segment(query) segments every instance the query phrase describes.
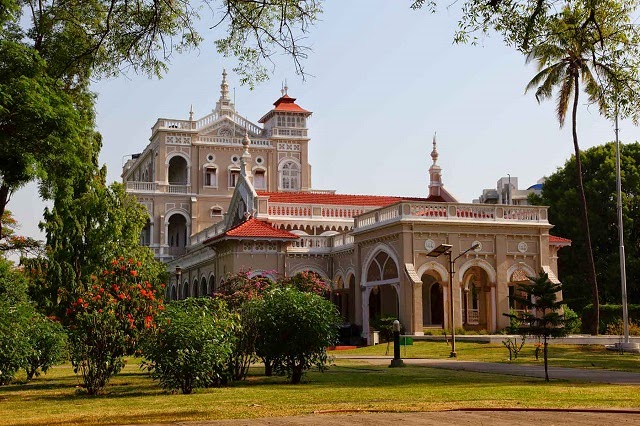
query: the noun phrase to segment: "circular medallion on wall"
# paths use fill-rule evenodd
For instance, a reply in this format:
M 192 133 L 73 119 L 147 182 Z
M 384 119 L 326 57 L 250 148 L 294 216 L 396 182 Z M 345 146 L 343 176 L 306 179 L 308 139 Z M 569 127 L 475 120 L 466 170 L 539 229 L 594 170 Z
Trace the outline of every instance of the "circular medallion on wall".
M 213 162 L 215 160 L 215 156 L 212 154 L 208 154 L 207 157 L 206 156 L 208 162 Z
M 425 241 L 424 246 L 426 250 L 430 252 L 431 251 L 434 249 L 435 249 L 436 245 L 434 241 L 430 239 L 429 239 Z
M 237 163 L 240 159 L 241 158 L 237 155 L 233 155 L 231 158 L 232 163 Z
M 262 156 L 257 156 L 255 162 L 256 160 L 256 164 L 261 165 L 264 163 L 264 160 Z
M 477 246 L 474 250 L 476 253 L 481 251 L 482 249 L 482 244 L 481 242 L 476 240 L 477 241 L 473 241 L 471 245 L 472 247 L 477 245 Z
M 527 252 L 528 246 L 526 242 L 523 241 L 519 243 L 517 247 L 519 252 L 523 253 Z

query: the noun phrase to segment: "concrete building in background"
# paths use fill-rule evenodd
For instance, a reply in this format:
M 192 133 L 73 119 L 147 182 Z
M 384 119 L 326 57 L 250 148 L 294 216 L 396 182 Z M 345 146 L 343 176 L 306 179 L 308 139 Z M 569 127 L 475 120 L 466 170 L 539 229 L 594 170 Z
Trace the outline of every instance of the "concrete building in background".
M 166 292 L 171 300 L 210 295 L 230 274 L 242 270 L 274 278 L 311 270 L 331 285 L 331 298 L 347 323 L 357 325 L 364 339 L 369 339 L 371 318 L 389 315 L 398 317 L 408 334 L 421 335 L 429 327 L 460 327 L 493 332 L 508 326 L 508 319 L 502 315 L 515 307 L 511 300 L 516 284 L 541 271 L 547 272 L 552 280 L 557 281 L 557 259 L 559 250 L 571 241 L 550 235 L 546 207 L 506 204 L 504 195 L 491 205 L 460 203 L 444 188 L 435 137 L 432 143 L 429 166 L 423 173 L 410 171 L 400 179 L 425 179 L 425 197 L 350 195 L 312 188 L 308 154 L 309 136 L 308 123 L 312 113 L 298 105 L 285 89 L 256 125 L 236 112 L 230 99 L 225 72 L 219 97 L 211 114 L 199 119 L 158 119 L 152 129 L 149 145 L 125 164 L 122 176 L 128 192 L 135 195 L 148 210 L 149 220 L 140 240 L 166 263 L 172 277 Z M 447 257 L 432 258 L 426 255 L 441 244 L 451 244 L 454 257 L 473 246 L 478 246 L 457 261 L 450 293 Z M 447 315 L 450 302 L 456 306 L 454 319 Z
M 545 178 L 539 179 L 535 184 L 530 186 L 526 189 L 521 190 L 518 186 L 518 177 L 507 176 L 500 178 L 497 182 L 495 189 L 484 189 L 478 199 L 473 200 L 473 203 L 490 204 L 525 205 L 529 205 L 528 196 L 533 193 L 539 195 L 541 194 Z

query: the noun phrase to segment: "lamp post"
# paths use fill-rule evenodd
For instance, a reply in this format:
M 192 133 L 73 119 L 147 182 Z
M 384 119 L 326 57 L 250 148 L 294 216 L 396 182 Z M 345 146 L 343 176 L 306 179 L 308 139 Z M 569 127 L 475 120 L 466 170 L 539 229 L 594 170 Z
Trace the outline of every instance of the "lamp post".
M 176 279 L 176 288 L 179 293 L 180 288 L 181 276 L 182 270 L 181 272 L 181 268 L 178 264 L 175 269 Z M 177 299 L 180 299 L 180 294 L 177 294 Z
M 404 363 L 400 356 L 400 323 L 397 319 L 393 323 L 394 348 L 394 357 L 391 362 L 389 366 L 390 368 L 397 367 L 404 367 Z
M 452 349 L 449 357 L 457 357 L 455 342 L 455 337 L 454 314 L 455 314 L 453 296 L 453 278 L 455 271 L 455 261 L 470 251 L 476 249 L 480 244 L 475 244 L 454 258 L 452 258 L 451 253 L 453 246 L 448 244 L 441 244 L 429 252 L 427 256 L 436 258 L 444 254 L 448 257 L 449 265 L 449 306 L 450 322 L 452 341 Z

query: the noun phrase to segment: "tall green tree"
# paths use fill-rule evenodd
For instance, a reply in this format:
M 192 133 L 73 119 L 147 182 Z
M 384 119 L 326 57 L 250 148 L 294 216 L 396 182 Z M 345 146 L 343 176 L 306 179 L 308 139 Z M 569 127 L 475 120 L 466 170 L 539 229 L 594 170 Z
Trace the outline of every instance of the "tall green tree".
M 620 304 L 621 296 L 616 206 L 616 187 L 615 144 L 607 143 L 581 152 L 586 197 L 589 201 L 588 208 L 591 224 L 593 248 L 599 286 L 599 296 L 602 303 Z M 549 206 L 549 219 L 554 225 L 554 232 L 572 240 L 572 247 L 558 259 L 559 276 L 562 276 L 565 302 L 578 312 L 591 301 L 590 288 L 584 284 L 588 281 L 587 271 L 588 267 L 581 221 L 578 215 L 571 213 L 580 211 L 580 203 L 577 194 L 577 167 L 575 157 L 571 158 L 546 180 L 540 196 L 533 199 L 535 203 Z M 630 303 L 640 303 L 640 189 L 640 143 L 621 144 L 621 167 L 625 249 L 627 257 L 627 275 L 628 297 Z
M 556 18 L 549 23 L 551 36 L 544 42 L 533 47 L 527 55 L 527 62 L 535 61 L 539 71 L 527 85 L 526 91 L 533 90 L 539 103 L 556 95 L 556 115 L 561 127 L 564 127 L 567 110 L 571 107 L 572 138 L 576 162 L 576 192 L 580 200 L 580 207 L 587 259 L 588 281 L 591 288 L 594 307 L 597 313 L 599 304 L 597 277 L 591 239 L 587 203 L 583 181 L 583 175 L 577 129 L 577 114 L 581 89 L 585 91 L 589 102 L 597 104 L 602 112 L 606 113 L 609 105 L 606 96 L 607 89 L 618 84 L 618 75 L 615 68 L 599 61 L 592 55 L 594 47 L 599 43 L 606 47 L 605 43 L 616 45 L 619 37 L 613 20 L 616 15 L 599 8 L 599 12 L 606 15 L 603 25 L 596 30 L 582 27 L 584 16 L 590 14 L 587 9 L 566 9 Z M 599 321 L 596 314 L 592 328 L 592 333 L 597 334 Z
M 566 321 L 561 313 L 562 301 L 557 298 L 563 287 L 560 283 L 552 283 L 546 273 L 542 272 L 538 277 L 529 277 L 530 282 L 517 285 L 520 292 L 513 298 L 526 309 L 517 315 L 511 314 L 507 315 L 519 323 L 515 330 L 518 334 L 534 336 L 543 339 L 543 349 L 545 376 L 545 380 L 549 382 L 548 367 L 548 339 L 556 337 L 560 337 L 566 334 L 564 326 Z
M 85 180 L 79 179 L 74 191 L 67 191 L 64 196 L 58 195 L 52 208 L 45 210 L 45 220 L 41 227 L 45 231 L 47 240 L 47 257 L 28 262 L 27 266 L 34 271 L 43 271 L 46 279 L 37 281 L 42 287 L 33 290 L 32 294 L 44 312 L 62 315 L 67 306 L 65 300 L 61 300 L 59 296 L 62 291 L 72 300 L 78 292 L 86 291 L 91 282 L 91 276 L 99 276 L 111 261 L 122 256 L 134 258 L 142 263 L 147 275 L 162 279 L 164 272 L 163 265 L 153 259 L 153 254 L 149 248 L 140 246 L 139 242 L 140 234 L 148 218 L 145 208 L 132 196 L 126 193 L 123 186 L 117 183 L 108 186 L 105 182 L 106 168 L 87 176 Z

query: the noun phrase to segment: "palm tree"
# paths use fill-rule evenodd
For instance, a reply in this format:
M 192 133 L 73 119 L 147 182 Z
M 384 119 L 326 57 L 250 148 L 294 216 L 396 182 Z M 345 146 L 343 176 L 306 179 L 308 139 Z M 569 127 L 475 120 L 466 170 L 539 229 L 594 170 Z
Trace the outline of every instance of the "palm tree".
M 597 43 L 603 42 L 601 33 L 595 34 L 593 30 L 580 25 L 584 20 L 579 19 L 578 13 L 567 10 L 557 18 L 556 22 L 551 25 L 551 36 L 528 52 L 526 62 L 536 61 L 539 71 L 528 84 L 525 92 L 534 89 L 537 102 L 551 98 L 556 91 L 556 114 L 561 127 L 564 126 L 567 111 L 572 99 L 572 131 L 577 170 L 578 191 L 582 209 L 582 223 L 588 258 L 588 279 L 591 285 L 595 315 L 592 326 L 592 334 L 598 334 L 599 314 L 599 303 L 597 279 L 590 234 L 586 198 L 583 184 L 581 159 L 577 131 L 577 113 L 581 83 L 590 103 L 597 103 L 602 111 L 605 107 L 603 92 L 604 88 L 613 78 L 610 68 L 598 62 L 593 53 Z

